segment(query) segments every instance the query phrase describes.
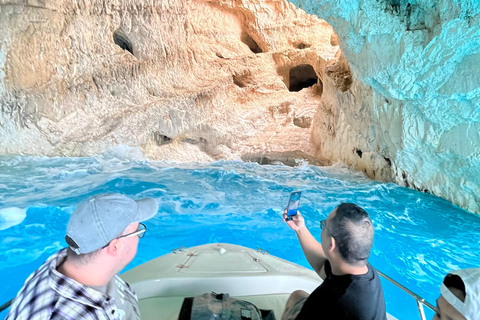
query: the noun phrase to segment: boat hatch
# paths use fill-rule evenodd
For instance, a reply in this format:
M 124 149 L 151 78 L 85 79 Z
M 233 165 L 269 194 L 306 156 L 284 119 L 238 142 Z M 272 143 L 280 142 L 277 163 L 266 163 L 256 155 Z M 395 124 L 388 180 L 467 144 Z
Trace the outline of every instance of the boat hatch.
M 193 254 L 187 255 L 187 258 L 184 264 L 178 266 L 178 273 L 201 274 L 216 274 L 220 273 L 224 274 L 241 272 L 242 273 L 264 273 L 268 271 L 265 265 L 263 265 L 261 260 L 245 251 L 232 251 L 219 246 L 218 252 L 214 252 L 217 250 L 195 250 Z

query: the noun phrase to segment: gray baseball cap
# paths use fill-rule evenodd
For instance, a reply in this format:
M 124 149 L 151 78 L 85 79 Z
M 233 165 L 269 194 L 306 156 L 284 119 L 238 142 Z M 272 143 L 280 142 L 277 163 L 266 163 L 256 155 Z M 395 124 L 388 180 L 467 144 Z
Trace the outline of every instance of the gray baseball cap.
M 127 227 L 131 223 L 144 221 L 153 217 L 158 212 L 158 204 L 156 200 L 151 198 L 146 198 L 138 200 L 134 200 L 122 194 L 114 193 L 93 196 L 80 204 L 72 214 L 68 223 L 65 239 L 70 248 L 77 254 L 84 254 L 92 252 L 105 246 L 112 240 L 121 234 Z

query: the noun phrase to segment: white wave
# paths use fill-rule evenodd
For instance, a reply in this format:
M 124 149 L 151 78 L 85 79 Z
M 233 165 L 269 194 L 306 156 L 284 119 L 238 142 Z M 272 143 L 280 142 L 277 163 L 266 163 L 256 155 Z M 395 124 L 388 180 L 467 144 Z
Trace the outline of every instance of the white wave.
M 363 171 L 358 171 L 356 170 L 352 167 L 342 162 L 336 162 L 331 165 L 332 166 L 327 166 L 321 167 L 324 171 L 333 174 L 337 175 L 341 178 L 343 179 L 352 180 L 354 179 L 359 182 L 372 181 Z
M 35 248 L 15 248 L 1 252 L 0 256 L 4 262 L 12 268 L 20 265 L 24 265 L 34 261 L 40 258 L 40 256 L 46 252 L 52 254 L 57 251 L 63 248 L 62 244 L 58 241 L 57 241 L 47 246 Z M 39 265 L 44 261 L 39 261 Z
M 0 230 L 4 230 L 16 225 L 17 225 L 23 222 L 23 221 L 26 217 L 26 211 L 28 210 L 15 207 L 11 207 L 9 208 L 5 208 L 0 210 Z
M 295 167 L 296 167 L 300 170 L 308 170 L 309 168 L 309 162 L 307 160 L 301 159 L 295 159 Z
M 103 157 L 110 157 L 115 158 L 121 160 L 128 160 L 145 161 L 146 159 L 139 147 L 132 147 L 125 145 L 118 145 L 109 148 L 100 156 Z

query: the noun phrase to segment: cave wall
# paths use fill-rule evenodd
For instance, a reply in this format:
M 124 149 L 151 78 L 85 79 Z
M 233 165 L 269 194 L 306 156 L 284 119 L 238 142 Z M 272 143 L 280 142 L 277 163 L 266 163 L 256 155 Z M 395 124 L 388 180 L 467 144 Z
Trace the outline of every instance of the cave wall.
M 0 5 L 0 131 L 0 154 L 22 154 L 56 156 L 83 156 L 101 153 L 115 145 L 139 146 L 149 158 L 182 161 L 211 161 L 217 159 L 262 159 L 270 154 L 278 160 L 291 160 L 295 157 L 304 157 L 317 164 L 330 162 L 315 156 L 315 147 L 311 139 L 312 121 L 322 95 L 322 80 L 325 68 L 334 63 L 342 56 L 332 28 L 326 22 L 299 9 L 287 1 L 251 1 L 117 0 L 103 1 L 1 0 Z M 299 91 L 289 91 L 290 82 L 302 83 L 301 79 L 291 80 L 290 69 L 307 64 L 313 72 L 306 87 Z M 351 74 L 346 65 L 340 73 Z
M 379 180 L 390 181 L 435 194 L 473 212 L 479 212 L 479 54 L 478 1 L 415 2 L 372 0 L 341 2 L 331 0 L 313 1 L 287 1 L 113 0 L 54 1 L 50 0 L 0 0 L 0 154 L 21 154 L 55 156 L 85 156 L 101 153 L 116 145 L 138 146 L 149 158 L 182 161 L 207 161 L 238 158 L 268 163 L 268 159 L 292 162 L 294 158 L 307 158 L 313 165 L 342 161 Z M 308 79 L 301 79 L 292 69 L 299 66 L 308 71 Z M 303 81 L 309 87 L 296 91 Z
M 291 1 L 309 13 L 314 14 L 330 23 L 339 37 L 340 46 L 350 65 L 355 84 L 347 91 L 330 91 L 328 81 L 324 81 L 324 95 L 316 117 L 313 137 L 318 149 L 317 154 L 333 160 L 339 160 L 365 171 L 370 176 L 381 180 L 391 175 L 397 183 L 440 196 L 472 212 L 480 212 L 479 129 L 480 58 L 479 51 L 479 1 L 403 1 L 372 0 L 341 2 L 334 0 L 310 1 Z M 390 173 L 385 163 L 391 165 Z

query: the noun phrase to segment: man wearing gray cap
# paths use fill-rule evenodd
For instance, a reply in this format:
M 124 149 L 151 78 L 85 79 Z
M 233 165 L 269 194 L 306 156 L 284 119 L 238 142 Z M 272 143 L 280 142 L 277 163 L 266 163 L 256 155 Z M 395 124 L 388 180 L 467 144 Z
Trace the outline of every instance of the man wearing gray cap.
M 155 199 L 148 198 L 135 201 L 128 197 L 120 194 L 107 194 L 91 197 L 79 205 L 71 216 L 67 226 L 67 233 L 65 237 L 68 247 L 57 252 L 29 277 L 13 302 L 6 319 L 108 319 L 115 320 L 140 319 L 136 295 L 129 285 L 117 275 L 135 256 L 139 240 L 146 233 L 146 226 L 140 222 L 151 218 L 158 212 L 158 204 Z

